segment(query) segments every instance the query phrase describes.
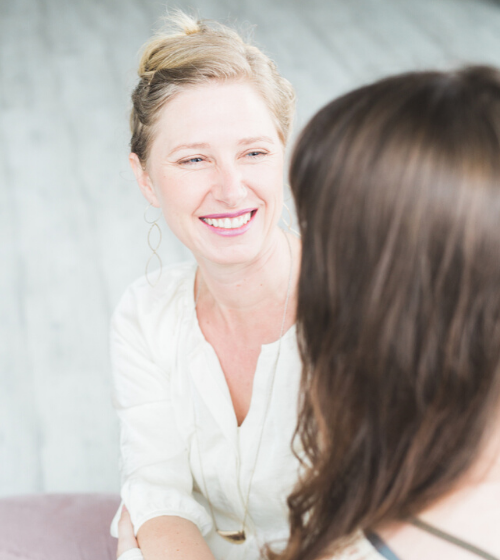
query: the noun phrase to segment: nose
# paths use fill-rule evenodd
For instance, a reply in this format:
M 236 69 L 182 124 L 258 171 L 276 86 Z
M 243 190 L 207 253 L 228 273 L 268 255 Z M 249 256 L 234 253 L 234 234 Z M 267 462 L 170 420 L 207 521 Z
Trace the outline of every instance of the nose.
M 213 195 L 216 199 L 231 208 L 237 208 L 247 195 L 247 189 L 244 183 L 243 177 L 241 172 L 236 165 L 227 163 L 229 164 L 219 165 L 218 172 L 213 190 L 212 188 Z

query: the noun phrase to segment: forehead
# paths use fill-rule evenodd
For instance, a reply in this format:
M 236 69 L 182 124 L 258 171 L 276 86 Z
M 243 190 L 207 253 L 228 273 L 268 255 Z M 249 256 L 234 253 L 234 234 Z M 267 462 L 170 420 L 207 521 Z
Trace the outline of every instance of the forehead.
M 242 138 L 268 136 L 278 143 L 279 137 L 273 117 L 261 95 L 247 82 L 237 82 L 219 83 L 215 82 L 190 88 L 178 94 L 162 108 L 157 123 L 154 144 L 160 143 L 166 148 L 175 144 L 197 142 L 210 144 L 224 141 L 235 142 Z

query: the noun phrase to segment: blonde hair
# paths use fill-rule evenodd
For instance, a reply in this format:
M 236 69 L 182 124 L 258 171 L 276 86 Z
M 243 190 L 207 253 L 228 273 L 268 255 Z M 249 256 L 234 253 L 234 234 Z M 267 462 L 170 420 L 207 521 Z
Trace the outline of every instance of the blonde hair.
M 137 154 L 142 164 L 146 163 L 160 109 L 176 95 L 187 88 L 205 84 L 211 81 L 246 80 L 251 83 L 266 103 L 275 122 L 280 139 L 285 146 L 289 136 L 295 108 L 295 93 L 290 83 L 279 74 L 274 63 L 256 47 L 244 41 L 236 31 L 224 25 L 207 20 L 194 19 L 179 10 L 166 18 L 166 29 L 153 37 L 144 47 L 138 70 L 140 79 L 132 95 L 133 106 L 130 120 L 132 136 L 131 141 L 131 151 Z

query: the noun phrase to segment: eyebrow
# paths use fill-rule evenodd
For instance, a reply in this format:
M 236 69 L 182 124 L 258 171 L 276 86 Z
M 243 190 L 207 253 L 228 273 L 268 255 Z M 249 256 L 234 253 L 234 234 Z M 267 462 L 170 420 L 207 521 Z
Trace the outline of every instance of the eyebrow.
M 188 144 L 182 144 L 175 147 L 169 154 L 170 155 L 180 150 L 185 149 L 208 148 L 210 144 L 204 143 L 192 143 Z M 259 136 L 257 137 L 251 137 L 242 139 L 237 143 L 240 145 L 246 145 L 254 143 L 254 142 L 263 141 L 273 144 L 274 142 L 270 137 L 264 136 Z
M 182 149 L 188 149 L 205 148 L 209 147 L 209 144 L 205 143 L 192 143 L 190 144 L 182 144 L 175 147 L 168 155 L 170 155 Z
M 274 142 L 270 137 L 264 136 L 259 136 L 257 137 L 252 137 L 243 139 L 238 142 L 239 145 L 243 145 L 250 144 L 255 142 L 264 141 L 273 144 Z

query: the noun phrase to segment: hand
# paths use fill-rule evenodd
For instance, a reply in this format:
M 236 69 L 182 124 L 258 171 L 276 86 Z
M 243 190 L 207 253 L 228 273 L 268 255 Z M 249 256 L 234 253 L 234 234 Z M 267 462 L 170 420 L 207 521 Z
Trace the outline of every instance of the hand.
M 129 512 L 124 504 L 120 519 L 118 523 L 118 532 L 119 536 L 118 538 L 117 559 L 122 554 L 127 551 L 134 548 L 140 548 L 134 534 L 134 531 Z

